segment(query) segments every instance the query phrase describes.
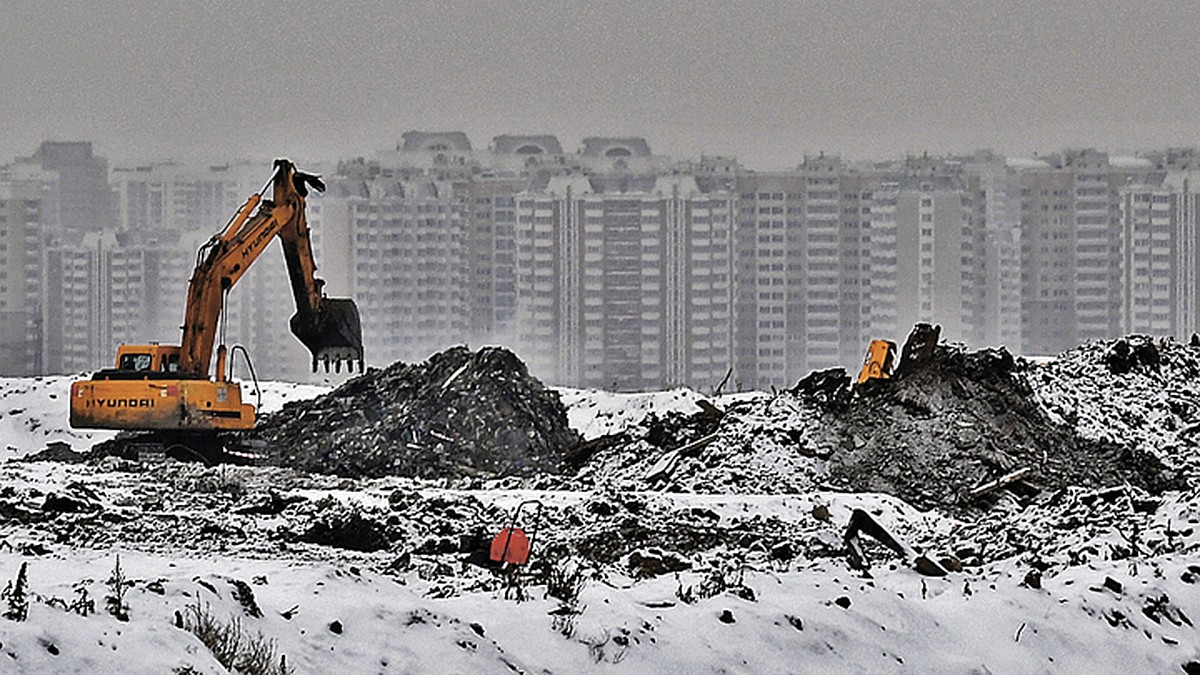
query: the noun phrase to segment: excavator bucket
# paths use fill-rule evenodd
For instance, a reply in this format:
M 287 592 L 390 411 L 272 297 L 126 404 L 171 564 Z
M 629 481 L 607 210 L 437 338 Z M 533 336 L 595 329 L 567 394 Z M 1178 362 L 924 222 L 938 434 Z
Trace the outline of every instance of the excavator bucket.
M 324 364 L 325 371 L 329 372 L 331 363 L 336 373 L 340 371 L 344 361 L 349 372 L 353 372 L 356 363 L 362 373 L 364 358 L 361 323 L 356 303 L 351 299 L 323 298 L 315 320 L 309 323 L 298 313 L 290 319 L 291 332 L 311 351 L 313 372 L 317 371 L 319 364 Z

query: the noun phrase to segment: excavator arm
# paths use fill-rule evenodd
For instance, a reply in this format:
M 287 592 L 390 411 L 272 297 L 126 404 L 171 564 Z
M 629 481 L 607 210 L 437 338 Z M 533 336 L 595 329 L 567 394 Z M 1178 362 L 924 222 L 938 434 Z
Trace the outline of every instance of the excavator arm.
M 197 377 L 207 377 L 226 296 L 277 235 L 281 240 L 297 310 L 290 322 L 291 331 L 311 352 L 314 372 L 319 362 L 340 370 L 342 361 L 347 361 L 351 370 L 357 361 L 360 372 L 363 367 L 363 350 L 360 319 L 354 300 L 326 298 L 322 292 L 323 280 L 317 278 L 305 211 L 308 188 L 324 191 L 324 184 L 319 177 L 298 171 L 290 161 L 281 159 L 275 161 L 275 171 L 263 190 L 249 198 L 222 232 L 216 235 L 200 249 L 195 270 L 189 283 L 179 367 L 181 372 Z M 267 189 L 272 189 L 272 200 L 262 200 Z

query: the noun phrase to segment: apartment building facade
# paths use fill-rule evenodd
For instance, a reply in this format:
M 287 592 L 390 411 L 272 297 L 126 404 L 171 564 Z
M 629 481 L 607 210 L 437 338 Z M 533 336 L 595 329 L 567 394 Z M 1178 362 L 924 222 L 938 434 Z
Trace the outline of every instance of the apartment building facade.
M 44 301 L 43 277 L 45 264 L 43 240 L 44 234 L 43 211 L 47 191 L 41 182 L 0 177 L 0 376 L 34 375 L 43 372 L 42 308 Z
M 49 231 L 67 231 L 78 234 L 112 230 L 116 225 L 113 194 L 109 184 L 108 163 L 106 159 L 95 154 L 91 142 L 74 142 L 47 141 L 40 144 L 32 156 L 17 160 L 10 170 L 43 174 L 48 190 L 43 210 L 42 220 Z
M 1197 237 L 1200 233 L 1196 214 L 1200 201 L 1198 173 L 1187 170 L 1158 173 L 1141 177 L 1120 190 L 1120 210 L 1123 235 L 1124 332 L 1171 336 L 1185 340 L 1196 330 L 1197 274 Z
M 735 205 L 734 194 L 698 179 L 696 175 L 636 171 L 657 162 L 642 139 L 592 139 L 586 140 L 584 154 L 596 159 L 591 173 L 555 175 L 517 195 L 517 346 L 538 369 L 549 374 L 551 381 L 576 386 L 591 386 L 622 390 L 646 390 L 688 384 L 717 387 L 732 367 L 732 233 Z
M 333 177 L 325 195 L 310 199 L 310 223 L 320 231 L 315 244 L 329 295 L 353 297 L 360 310 L 367 361 L 384 367 L 397 360 L 421 361 L 434 351 L 465 341 L 470 315 L 465 301 L 467 282 L 467 250 L 463 242 L 471 196 L 465 182 L 419 179 L 402 179 L 381 175 L 374 177 Z

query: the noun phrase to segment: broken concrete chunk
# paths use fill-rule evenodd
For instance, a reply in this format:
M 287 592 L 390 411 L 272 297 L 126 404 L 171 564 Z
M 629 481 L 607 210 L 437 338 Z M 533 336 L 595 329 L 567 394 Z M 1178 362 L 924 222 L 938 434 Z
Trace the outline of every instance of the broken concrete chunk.
M 818 520 L 824 522 L 830 521 L 831 515 L 827 506 L 823 504 L 819 504 L 813 507 L 812 512 L 813 517 Z
M 1123 375 L 1139 367 L 1158 369 L 1161 362 L 1160 353 L 1152 338 L 1142 335 L 1136 335 L 1116 340 L 1104 355 L 1103 359 L 1105 364 L 1113 374 Z
M 941 326 L 927 323 L 917 323 L 909 335 L 903 347 L 901 360 L 895 372 L 894 378 L 898 380 L 910 375 L 924 368 L 932 362 L 935 349 L 940 338 Z
M 1042 572 L 1036 569 L 1031 569 L 1026 574 L 1022 584 L 1032 589 L 1042 589 Z

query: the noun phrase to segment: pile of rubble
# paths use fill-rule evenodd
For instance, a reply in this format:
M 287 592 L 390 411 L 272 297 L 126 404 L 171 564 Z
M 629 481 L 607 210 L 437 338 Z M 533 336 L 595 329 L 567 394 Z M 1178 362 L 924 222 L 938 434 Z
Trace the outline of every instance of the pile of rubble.
M 989 486 L 1028 494 L 1071 486 L 1094 487 L 1129 484 L 1155 493 L 1184 486 L 1181 478 L 1151 452 L 1106 439 L 1085 437 L 1045 412 L 1023 375 L 1033 366 L 1013 358 L 1005 349 L 974 351 L 933 341 L 933 348 L 909 356 L 909 344 L 895 378 L 856 388 L 853 399 L 839 414 L 841 446 L 830 458 L 829 473 L 835 484 L 852 490 L 888 492 L 922 508 L 963 506 L 986 499 Z M 936 330 L 919 326 L 908 343 L 928 340 L 919 333 Z
M 1082 438 L 1124 447 L 1133 452 L 1154 454 L 1183 475 L 1200 477 L 1200 369 L 1200 345 L 1179 343 L 1169 338 L 1155 339 L 1141 334 L 1115 340 L 1091 342 L 1065 352 L 1051 362 L 1025 371 L 1024 376 L 1039 403 L 1052 418 L 1070 428 Z
M 529 374 L 524 364 L 510 351 L 500 348 L 484 348 L 477 351 L 459 346 L 436 354 L 420 364 L 397 363 L 382 371 L 374 369 L 319 398 L 287 404 L 280 412 L 264 417 L 249 438 L 265 444 L 270 463 L 295 469 L 351 477 L 405 476 L 426 478 L 521 475 L 557 471 L 563 455 L 580 442 L 577 434 L 569 428 L 565 409 L 555 393 Z
M 1170 343 L 1154 352 L 1129 337 L 1123 350 L 1117 342 L 1087 345 L 1047 366 L 1017 359 L 1002 348 L 971 352 L 959 345 L 940 343 L 938 328 L 924 324 L 916 328 L 904 347 L 904 357 L 891 380 L 872 380 L 855 387 L 843 368 L 812 373 L 793 388 L 770 398 L 750 400 L 663 422 L 654 418 L 619 435 L 595 439 L 572 456 L 575 473 L 566 486 L 582 488 L 605 484 L 631 489 L 752 494 L 798 493 L 818 487 L 891 494 L 921 508 L 975 509 L 987 507 L 1002 496 L 1030 497 L 1044 491 L 1068 487 L 1099 488 L 1127 484 L 1155 493 L 1182 487 L 1195 472 L 1180 468 L 1198 430 L 1200 350 Z M 1174 430 L 1166 446 L 1177 451 L 1163 453 L 1162 428 Z
M 707 494 L 776 494 L 799 493 L 814 489 L 824 473 L 813 448 L 822 446 L 826 431 L 822 425 L 820 411 L 792 396 L 783 394 L 773 397 L 735 401 L 718 410 L 706 409 L 690 416 L 675 414 L 665 419 L 651 416 L 643 423 L 617 434 L 593 439 L 568 456 L 569 467 L 576 470 L 560 486 L 569 489 L 589 489 L 598 486 L 627 490 L 659 490 L 671 492 Z M 660 429 L 672 429 L 672 435 L 664 437 Z

